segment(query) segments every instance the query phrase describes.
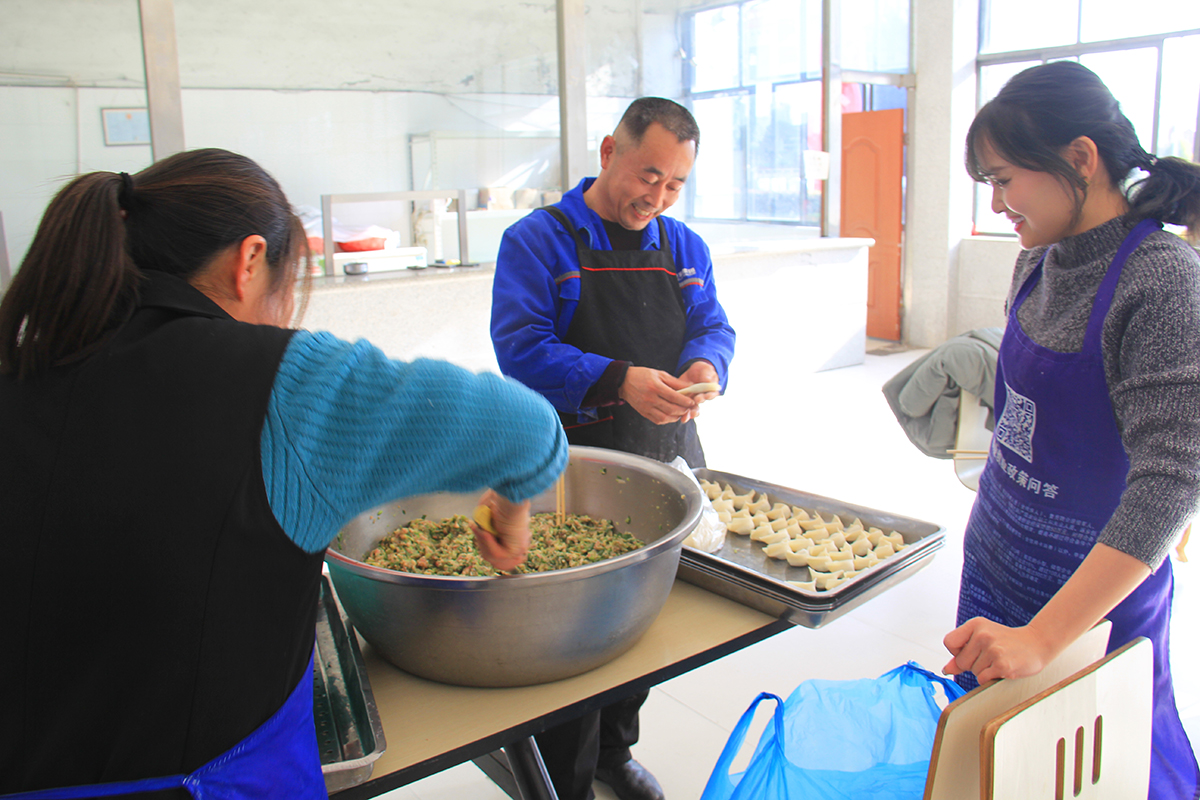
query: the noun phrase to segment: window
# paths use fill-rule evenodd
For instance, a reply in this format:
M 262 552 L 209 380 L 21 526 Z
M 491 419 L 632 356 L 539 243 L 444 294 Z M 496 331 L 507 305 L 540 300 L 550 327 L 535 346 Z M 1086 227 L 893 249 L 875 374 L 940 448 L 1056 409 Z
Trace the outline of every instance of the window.
M 1113 93 L 1136 130 L 1144 148 L 1157 155 L 1197 159 L 1197 119 L 1200 112 L 1200 3 L 1171 0 L 1141 0 L 1134 14 L 1127 3 L 1110 0 L 981 0 L 978 69 L 979 107 L 996 95 L 1008 79 L 1027 67 L 1054 60 L 1075 59 L 1097 73 Z M 976 232 L 1011 234 L 1013 229 L 1005 218 L 990 211 L 991 191 L 983 185 L 976 188 Z
M 821 0 L 751 0 L 692 13 L 687 23 L 689 58 L 684 65 L 688 99 L 702 132 L 702 152 L 692 176 L 690 217 L 707 219 L 785 222 L 820 226 L 820 182 L 804 177 L 803 150 L 821 148 Z

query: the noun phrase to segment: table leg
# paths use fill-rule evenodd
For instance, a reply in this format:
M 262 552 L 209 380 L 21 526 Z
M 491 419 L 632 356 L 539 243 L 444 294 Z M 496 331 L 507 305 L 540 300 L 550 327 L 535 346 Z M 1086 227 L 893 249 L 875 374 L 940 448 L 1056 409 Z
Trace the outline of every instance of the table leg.
M 558 800 L 535 742 L 532 736 L 515 741 L 500 750 L 472 760 L 474 764 L 480 769 L 500 788 L 514 800 Z

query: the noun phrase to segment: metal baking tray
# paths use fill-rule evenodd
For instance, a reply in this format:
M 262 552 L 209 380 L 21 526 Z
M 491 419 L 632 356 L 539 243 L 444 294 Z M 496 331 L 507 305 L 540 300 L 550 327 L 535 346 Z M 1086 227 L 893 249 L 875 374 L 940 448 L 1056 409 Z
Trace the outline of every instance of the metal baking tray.
M 684 580 L 745 605 L 804 627 L 819 628 L 894 586 L 929 564 L 937 550 L 944 546 L 944 528 L 935 524 L 796 490 L 738 475 L 701 468 L 693 471 L 697 478 L 731 485 L 739 494 L 752 490 L 767 494 L 772 502 L 781 502 L 818 512 L 828 520 L 834 513 L 847 522 L 857 517 L 866 525 L 901 533 L 907 546 L 896 555 L 829 591 L 807 591 L 787 582 L 811 580 L 807 567 L 792 567 L 786 561 L 767 557 L 761 543 L 744 536 L 728 534 L 721 549 L 711 554 L 687 546 L 683 547 L 678 576 Z
M 327 573 L 322 576 L 316 628 L 316 648 L 313 673 L 314 699 L 314 716 L 326 790 L 332 792 L 355 786 L 369 779 L 375 762 L 387 748 L 381 721 L 358 644 L 357 636 L 345 615 Z

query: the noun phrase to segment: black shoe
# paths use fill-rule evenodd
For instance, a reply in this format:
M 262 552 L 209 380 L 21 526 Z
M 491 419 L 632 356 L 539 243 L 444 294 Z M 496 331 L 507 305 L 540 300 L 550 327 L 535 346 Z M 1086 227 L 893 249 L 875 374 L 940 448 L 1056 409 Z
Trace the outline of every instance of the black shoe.
M 595 775 L 596 779 L 608 785 L 620 800 L 665 800 L 665 796 L 661 787 L 652 774 L 636 760 L 631 759 L 613 767 L 598 766 Z

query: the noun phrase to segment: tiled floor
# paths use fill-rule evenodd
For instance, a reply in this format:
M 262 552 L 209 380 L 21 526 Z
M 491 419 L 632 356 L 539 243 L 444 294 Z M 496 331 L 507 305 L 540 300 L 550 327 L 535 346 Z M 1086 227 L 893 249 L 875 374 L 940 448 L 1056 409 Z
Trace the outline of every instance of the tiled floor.
M 785 697 L 805 678 L 872 678 L 910 659 L 937 670 L 949 659 L 940 640 L 953 627 L 961 556 L 961 539 L 974 494 L 956 481 L 952 462 L 925 457 L 908 442 L 879 391 L 882 384 L 921 353 L 912 351 L 867 356 L 865 364 L 816 374 L 794 375 L 750 354 L 741 353 L 730 376 L 728 394 L 706 406 L 700 421 L 709 467 L 937 523 L 947 529 L 946 544 L 927 569 L 820 630 L 796 628 L 654 688 L 642 712 L 642 737 L 634 755 L 656 774 L 671 800 L 693 800 L 700 796 L 715 761 L 737 719 L 759 691 L 767 690 Z M 1200 683 L 1183 677 L 1200 674 L 1200 636 L 1195 632 L 1200 596 L 1197 560 L 1187 564 L 1174 562 L 1177 582 L 1173 647 L 1178 703 L 1194 744 L 1200 744 Z M 506 796 L 469 763 L 387 794 L 389 800 L 503 800 Z M 614 795 L 598 784 L 597 797 L 608 800 Z M 757 741 L 757 725 L 747 740 Z M 1200 559 L 1199 541 L 1192 552 Z

